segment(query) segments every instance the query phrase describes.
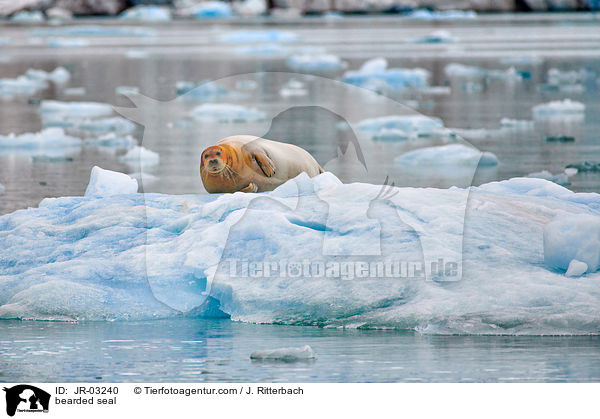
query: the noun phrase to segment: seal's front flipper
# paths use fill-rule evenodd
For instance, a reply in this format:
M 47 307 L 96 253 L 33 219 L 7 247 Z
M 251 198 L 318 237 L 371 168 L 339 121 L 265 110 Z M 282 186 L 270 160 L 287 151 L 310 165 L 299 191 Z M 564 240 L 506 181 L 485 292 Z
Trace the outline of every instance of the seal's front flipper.
M 258 192 L 258 188 L 256 184 L 252 183 L 249 184 L 249 185 L 239 191 L 241 192 L 250 193 L 254 193 Z
M 263 172 L 267 177 L 272 177 L 275 173 L 275 165 L 273 161 L 264 153 L 260 152 L 254 152 L 253 156 L 255 160 Z

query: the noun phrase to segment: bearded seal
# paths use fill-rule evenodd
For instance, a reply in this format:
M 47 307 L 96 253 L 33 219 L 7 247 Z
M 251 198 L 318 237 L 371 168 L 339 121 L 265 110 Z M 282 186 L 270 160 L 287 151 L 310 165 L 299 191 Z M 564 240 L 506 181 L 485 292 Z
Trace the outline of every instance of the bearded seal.
M 324 172 L 316 160 L 305 150 L 295 145 L 278 142 L 250 135 L 236 135 L 222 139 L 202 152 L 200 167 L 200 175 L 205 188 L 210 193 L 255 192 L 270 191 L 303 172 L 312 177 Z

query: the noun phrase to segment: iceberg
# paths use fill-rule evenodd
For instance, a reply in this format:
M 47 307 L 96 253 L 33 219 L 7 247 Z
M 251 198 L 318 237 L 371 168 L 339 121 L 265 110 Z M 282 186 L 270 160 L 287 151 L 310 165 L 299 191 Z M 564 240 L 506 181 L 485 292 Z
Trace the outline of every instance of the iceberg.
M 600 216 L 589 214 L 566 215 L 559 215 L 544 227 L 544 261 L 548 267 L 564 271 L 570 271 L 570 276 L 579 276 L 587 272 L 597 272 L 600 266 Z M 581 273 L 582 264 L 586 264 L 586 269 Z
M 379 91 L 387 89 L 394 90 L 401 90 L 409 88 L 419 89 L 427 87 L 430 79 L 430 72 L 421 68 L 410 69 L 402 68 L 392 68 L 388 69 L 388 62 L 383 58 L 376 58 L 366 61 L 359 70 L 353 71 L 347 71 L 342 78 L 342 81 L 361 87 L 367 88 L 371 90 Z
M 585 114 L 585 104 L 568 99 L 564 99 L 541 104 L 537 105 L 532 108 L 533 117 L 536 121 L 559 120 L 566 120 L 575 122 L 584 120 Z
M 144 146 L 136 146 L 131 149 L 124 155 L 119 157 L 118 160 L 132 165 L 137 166 L 141 165 L 148 166 L 157 165 L 160 160 L 159 154 L 143 147 Z
M 498 159 L 493 153 L 487 152 L 481 152 L 477 149 L 460 144 L 450 144 L 441 146 L 427 147 L 415 150 L 402 154 L 394 159 L 395 165 L 420 167 L 433 166 L 478 166 L 494 166 L 498 165 Z
M 567 278 L 564 271 L 573 263 L 571 273 L 578 271 L 573 259 L 593 267 L 593 256 L 598 257 L 597 238 L 600 224 L 588 217 L 600 217 L 600 194 L 576 193 L 542 179 L 518 178 L 465 189 L 395 188 L 381 197 L 382 186 L 360 183 L 342 184 L 329 172 L 313 178 L 299 177 L 271 192 L 260 194 L 171 195 L 131 193 L 119 195 L 47 198 L 36 207 L 0 216 L 0 318 L 43 320 L 146 320 L 186 315 L 207 316 L 207 298 L 235 321 L 356 328 L 411 330 L 426 334 L 492 334 L 496 335 L 597 334 L 600 329 L 600 273 L 589 270 L 584 280 Z M 456 256 L 449 243 L 461 242 L 464 264 L 462 280 L 450 284 L 433 280 L 376 277 L 346 279 L 309 277 L 233 278 L 215 276 L 211 286 L 209 280 L 226 254 L 251 257 L 250 261 L 323 259 L 321 244 L 323 236 L 343 237 L 343 244 L 359 249 L 373 236 L 370 221 L 381 226 L 381 251 L 401 260 L 411 260 L 420 247 L 434 251 L 427 261 Z M 564 218 L 568 234 L 543 238 L 546 229 L 553 234 L 560 225 L 547 226 L 560 215 Z M 328 217 L 323 202 L 343 208 L 344 217 Z M 547 256 L 549 263 L 558 260 L 560 268 L 551 268 L 543 262 Z
M 301 72 L 324 73 L 330 73 L 342 70 L 347 67 L 347 63 L 341 60 L 338 56 L 330 54 L 300 54 L 296 55 L 293 55 L 287 60 L 286 65 L 292 70 Z
M 170 21 L 172 18 L 170 8 L 152 5 L 138 5 L 122 12 L 118 17 L 123 20 L 128 20 L 148 22 L 159 22 Z
M 445 129 L 442 120 L 438 118 L 419 115 L 395 115 L 390 116 L 366 119 L 359 122 L 356 126 L 359 131 L 370 135 L 371 139 L 379 141 L 401 141 L 425 137 L 444 137 L 449 135 L 449 131 Z
M 297 348 L 293 347 L 262 350 L 255 351 L 251 353 L 250 358 L 254 360 L 267 361 L 295 362 L 298 361 L 316 359 L 313 349 L 308 345 Z
M 240 105 L 221 103 L 216 104 L 210 103 L 208 104 L 203 104 L 196 107 L 190 112 L 190 116 L 199 122 L 218 123 L 234 123 L 257 122 L 264 120 L 266 114 L 263 112 L 255 108 L 250 108 Z
M 138 188 L 138 184 L 136 180 L 123 173 L 105 170 L 95 165 L 92 169 L 89 183 L 84 195 L 90 197 L 108 197 L 116 195 L 133 194 L 137 192 Z
M 271 30 L 262 30 L 264 31 L 255 30 L 251 31 L 247 30 L 242 30 L 224 34 L 219 37 L 218 40 L 223 43 L 249 44 L 252 43 L 263 43 L 267 44 L 272 43 L 286 43 L 297 42 L 300 38 L 295 33 L 287 31 Z

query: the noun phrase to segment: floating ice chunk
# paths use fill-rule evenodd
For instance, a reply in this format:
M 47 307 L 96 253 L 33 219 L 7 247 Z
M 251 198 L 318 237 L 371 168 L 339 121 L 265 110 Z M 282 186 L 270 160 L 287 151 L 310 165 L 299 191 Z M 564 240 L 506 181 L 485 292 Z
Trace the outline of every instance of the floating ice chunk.
M 573 121 L 581 121 L 584 119 L 585 111 L 585 104 L 567 99 L 560 101 L 560 100 L 537 105 L 532 108 L 533 116 L 534 120 L 543 121 L 550 119 L 557 119 Z
M 586 273 L 587 270 L 588 272 L 588 265 L 585 263 L 579 261 L 575 259 L 571 261 L 565 274 L 565 276 L 570 277 L 579 277 Z
M 454 38 L 452 36 L 449 31 L 443 30 L 437 30 L 426 36 L 415 39 L 415 43 L 449 43 L 454 42 Z
M 445 68 L 445 73 L 450 78 L 468 79 L 471 80 L 498 80 L 511 81 L 509 80 L 517 81 L 523 79 L 523 74 L 519 72 L 513 67 L 506 70 L 483 69 L 478 67 L 465 65 L 456 63 L 450 63 Z
M 134 172 L 127 175 L 130 177 L 137 180 L 138 184 L 142 185 L 142 186 L 146 185 L 146 186 L 151 184 L 155 182 L 159 179 L 158 177 L 148 173 L 142 172 Z
M 263 56 L 280 56 L 287 55 L 291 52 L 289 48 L 279 44 L 257 44 L 253 45 L 238 47 L 235 49 L 235 53 L 243 55 L 247 55 L 254 56 L 252 55 Z
M 299 37 L 295 33 L 287 31 L 271 30 L 265 30 L 261 31 L 257 30 L 251 31 L 241 30 L 222 35 L 219 37 L 219 41 L 225 43 L 243 43 L 247 44 L 252 43 L 287 43 L 299 41 Z
M 34 69 L 29 69 L 25 74 L 26 77 L 33 80 L 49 80 L 55 83 L 60 84 L 65 83 L 70 80 L 71 74 L 63 67 L 58 67 L 51 72 L 46 72 L 42 70 Z
M 452 144 L 448 145 L 422 148 L 405 153 L 395 158 L 394 163 L 401 166 L 415 166 L 419 167 L 430 166 L 475 166 L 478 164 L 481 166 L 496 166 L 498 163 L 498 159 L 493 153 L 487 152 L 482 152 L 476 149 L 460 144 Z
M 291 79 L 285 83 L 281 88 L 279 92 L 280 96 L 285 97 L 292 97 L 305 96 L 308 94 L 308 90 L 306 89 L 305 84 L 298 80 L 294 79 Z
M 252 122 L 256 122 L 264 120 L 266 116 L 265 113 L 255 108 L 250 108 L 239 105 L 222 103 L 216 104 L 209 103 L 211 104 L 203 104 L 196 107 L 189 113 L 195 120 L 203 122 L 235 123 Z
M 211 19 L 232 17 L 233 15 L 231 7 L 228 3 L 220 1 L 204 1 L 186 8 L 181 9 L 177 12 L 179 16 L 191 17 L 199 19 Z
M 244 0 L 244 1 L 233 3 L 234 8 L 237 14 L 243 16 L 256 16 L 264 14 L 267 10 L 267 2 L 264 0 Z
M 70 79 L 70 73 L 61 66 L 50 72 L 46 72 L 42 70 L 34 69 L 29 69 L 25 74 L 14 79 L 5 78 L 0 80 L 0 98 L 11 98 L 14 96 L 25 95 L 27 96 L 32 95 L 48 87 L 47 81 L 51 81 L 57 84 L 62 84 L 66 82 Z
M 149 166 L 158 164 L 160 160 L 159 154 L 143 147 L 144 146 L 135 146 L 124 155 L 119 157 L 118 160 L 124 162 L 134 165 L 142 165 Z
M 107 197 L 115 195 L 130 194 L 137 193 L 138 188 L 138 184 L 136 180 L 123 173 L 106 170 L 96 166 L 94 166 L 91 172 L 89 183 L 85 192 L 85 196 L 103 197 Z
M 148 37 L 157 35 L 157 31 L 153 29 L 144 27 L 111 26 L 89 25 L 72 25 L 74 26 L 51 27 L 37 28 L 30 31 L 32 36 L 41 37 L 66 37 L 70 36 L 79 37 L 85 36 L 118 37 Z
M 419 9 L 410 12 L 405 16 L 412 19 L 427 20 L 456 20 L 473 19 L 477 18 L 476 12 L 472 11 L 451 10 L 443 11 L 432 11 L 425 9 Z
M 107 116 L 113 114 L 113 109 L 111 105 L 103 103 L 93 102 L 65 102 L 50 100 L 45 100 L 41 102 L 39 112 L 43 118 L 46 118 L 50 120 L 67 118 L 82 118 L 87 117 L 89 118 Z
M 562 186 L 569 186 L 570 184 L 569 179 L 569 175 L 566 171 L 562 173 L 559 173 L 555 175 L 550 172 L 546 170 L 539 172 L 531 173 L 526 177 L 544 179 L 558 184 Z M 568 172 L 571 173 L 573 172 Z
M 75 48 L 86 47 L 90 45 L 89 41 L 85 39 L 59 38 L 54 38 L 47 41 L 47 46 L 53 48 Z
M 304 345 L 306 346 L 296 348 L 292 347 L 266 350 L 259 350 L 251 353 L 250 358 L 254 360 L 292 362 L 314 359 L 316 357 L 313 350 L 309 345 Z
M 115 88 L 115 93 L 118 95 L 123 95 L 125 96 L 133 94 L 139 94 L 139 87 L 135 86 L 119 86 Z
M 88 118 L 78 119 L 70 119 L 65 115 L 66 119 L 43 117 L 43 123 L 44 127 L 61 127 L 65 129 L 69 132 L 78 135 L 102 135 L 112 133 L 121 136 L 132 133 L 135 129 L 135 124 L 129 120 L 117 116 L 113 117 L 92 119 Z
M 6 136 L 0 136 L 0 152 L 20 149 L 23 150 L 50 150 L 60 148 L 67 148 L 80 147 L 82 140 L 77 138 L 66 135 L 63 129 L 59 128 L 48 128 L 36 133 L 26 133 L 18 135 L 12 133 Z
M 372 90 L 379 90 L 383 89 L 400 90 L 408 88 L 413 88 L 417 89 L 427 87 L 430 76 L 430 72 L 421 68 L 410 69 L 402 68 L 387 68 L 387 61 L 383 58 L 375 58 L 364 63 L 362 67 L 356 71 L 347 71 L 342 78 L 342 81 L 358 86 L 368 88 Z
M 296 71 L 307 72 L 326 73 L 339 71 L 344 69 L 347 67 L 347 63 L 341 60 L 338 56 L 330 54 L 301 54 L 292 56 L 287 60 L 286 64 L 289 68 Z
M 594 173 L 596 172 L 600 172 L 600 162 L 588 161 L 582 161 L 584 162 L 570 164 L 566 166 L 567 168 L 568 169 L 577 170 L 577 172 L 590 172 Z
M 530 129 L 534 129 L 535 125 L 534 121 L 528 120 L 522 120 L 506 118 L 502 118 L 500 122 L 501 128 L 508 129 L 523 130 Z
M 571 92 L 576 93 L 582 92 L 585 90 L 584 85 L 586 82 L 595 80 L 596 76 L 592 71 L 585 69 L 566 71 L 562 71 L 555 68 L 550 68 L 547 73 L 547 84 L 540 86 L 540 90 L 547 91 Z
M 448 130 L 445 129 L 442 121 L 438 118 L 427 117 L 422 115 L 398 115 L 394 116 L 390 116 L 367 119 L 359 122 L 357 125 L 358 130 L 365 133 L 370 134 L 372 139 L 384 141 L 399 141 L 423 137 L 438 137 L 448 135 Z
M 149 22 L 159 22 L 170 21 L 172 18 L 171 12 L 169 8 L 152 5 L 140 5 L 133 7 L 126 10 L 120 14 L 119 18 L 123 20 L 133 20 Z
M 83 141 L 85 146 L 105 148 L 126 148 L 128 149 L 137 146 L 137 140 L 129 135 L 125 136 L 117 134 L 113 132 L 108 134 L 103 135 L 98 138 L 87 138 Z
M 229 96 L 230 92 L 225 88 L 209 80 L 198 83 L 186 81 L 181 81 L 176 83 L 176 95 L 184 95 L 181 97 L 187 100 L 204 101 L 214 101 Z
M 556 216 L 544 229 L 544 263 L 551 268 L 567 271 L 573 260 L 587 264 L 586 272 L 596 272 L 600 265 L 600 216 L 583 214 L 570 214 Z M 578 268 L 574 265 L 573 270 Z
M 21 11 L 12 16 L 10 20 L 14 22 L 25 23 L 37 23 L 44 22 L 45 18 L 42 12 L 38 11 Z

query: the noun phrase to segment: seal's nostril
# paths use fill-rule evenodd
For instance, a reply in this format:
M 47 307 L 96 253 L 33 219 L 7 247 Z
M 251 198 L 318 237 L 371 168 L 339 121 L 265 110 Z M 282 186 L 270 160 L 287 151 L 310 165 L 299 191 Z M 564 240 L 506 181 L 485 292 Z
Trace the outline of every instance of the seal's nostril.
M 218 163 L 218 159 L 212 159 L 208 162 L 211 164 L 216 164 Z

